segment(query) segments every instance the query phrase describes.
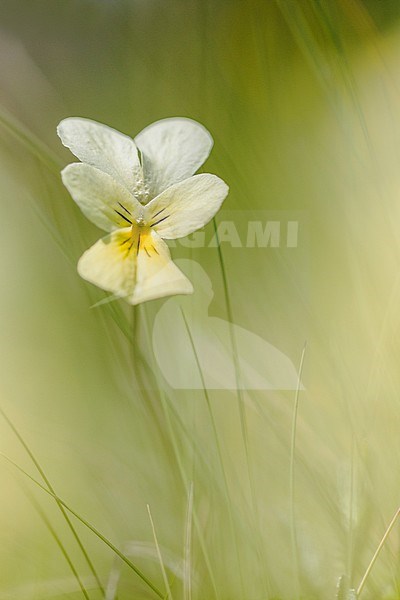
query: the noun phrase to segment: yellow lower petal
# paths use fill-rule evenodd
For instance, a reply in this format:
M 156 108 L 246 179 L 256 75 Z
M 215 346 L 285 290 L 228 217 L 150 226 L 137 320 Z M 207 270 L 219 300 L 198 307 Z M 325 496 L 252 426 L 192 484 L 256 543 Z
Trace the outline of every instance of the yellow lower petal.
M 193 287 L 191 283 L 178 267 L 174 263 L 171 259 L 170 253 L 167 245 L 153 230 L 149 230 L 148 234 L 141 236 L 141 241 L 137 258 L 136 283 L 132 294 L 128 301 L 132 304 L 136 304 L 149 300 L 171 295 L 180 294 L 189 294 L 193 293 Z
M 194 291 L 191 283 L 172 261 L 167 245 L 153 230 L 143 227 L 119 229 L 102 238 L 83 254 L 78 263 L 78 273 L 86 280 L 103 289 L 111 292 L 124 299 L 131 304 L 135 304 L 160 297 L 177 294 L 188 294 Z

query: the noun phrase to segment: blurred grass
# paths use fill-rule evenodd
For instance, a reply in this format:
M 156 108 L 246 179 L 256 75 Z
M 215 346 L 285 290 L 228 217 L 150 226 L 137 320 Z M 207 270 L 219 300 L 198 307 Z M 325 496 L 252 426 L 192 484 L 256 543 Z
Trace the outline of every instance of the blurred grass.
M 343 0 L 209 1 L 4 0 L 0 5 L 0 201 L 3 210 L 1 224 L 1 404 L 33 451 L 60 497 L 116 544 L 161 590 L 165 587 L 147 509 L 149 504 L 173 600 L 280 600 L 334 598 L 340 577 L 342 598 L 351 599 L 350 590 L 357 587 L 400 502 L 397 477 L 400 465 L 399 361 L 400 157 L 399 96 L 400 13 L 396 2 Z M 199 261 L 211 277 L 215 294 L 209 313 L 234 322 L 267 339 L 299 365 L 305 340 L 307 345 L 299 400 L 292 476 L 298 569 L 291 555 L 291 449 L 295 392 L 245 392 L 239 406 L 234 391 L 172 391 L 162 377 L 151 351 L 151 326 L 163 299 L 134 309 L 115 303 L 89 309 L 105 295 L 79 279 L 74 266 L 82 251 L 98 237 L 98 230 L 84 219 L 60 183 L 58 168 L 72 159 L 54 134 L 58 120 L 69 115 L 90 116 L 133 135 L 150 122 L 166 116 L 183 115 L 200 120 L 213 134 L 216 144 L 204 170 L 218 173 L 232 188 L 225 207 L 240 216 L 250 209 L 301 216 L 298 247 L 255 251 L 221 246 L 231 305 L 228 312 L 217 250 L 176 248 L 172 253 Z M 0 518 L 0 599 L 83 598 L 60 550 L 23 489 L 18 474 L 4 463 L 0 468 L 2 490 Z M 119 574 L 118 598 L 152 598 L 151 591 L 125 566 L 115 563 L 110 549 L 77 522 L 76 528 L 105 586 L 112 569 Z M 361 599 L 399 599 L 399 524 L 392 530 L 366 582 Z M 57 534 L 93 600 L 98 597 L 86 563 L 53 500 L 31 485 L 30 492 Z M 32 463 L 5 422 L 1 422 L 2 450 L 35 477 Z M 179 364 L 185 331 L 178 331 L 170 346 Z M 246 457 L 242 410 L 245 417 Z

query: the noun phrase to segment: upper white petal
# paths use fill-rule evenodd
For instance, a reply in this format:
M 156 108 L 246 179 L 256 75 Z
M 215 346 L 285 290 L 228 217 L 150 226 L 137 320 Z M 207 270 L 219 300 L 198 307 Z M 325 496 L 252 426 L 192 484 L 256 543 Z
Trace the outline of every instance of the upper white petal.
M 70 117 L 61 121 L 57 129 L 58 134 L 63 144 L 70 149 L 72 153 L 82 161 L 91 165 L 110 175 L 117 181 L 139 197 L 143 194 L 143 175 L 137 148 L 133 140 L 129 137 L 103 124 L 88 119 L 76 117 Z
M 171 239 L 181 238 L 197 230 L 209 222 L 219 209 L 229 190 L 225 182 L 214 174 L 198 174 L 170 187 L 146 205 L 144 209 L 144 218 L 162 238 Z
M 85 163 L 71 163 L 62 172 L 62 180 L 73 198 L 87 218 L 100 228 L 107 231 L 117 228 L 129 226 L 129 221 L 139 217 L 143 209 L 141 205 L 127 189 L 117 182 L 109 175 Z
M 155 122 L 147 127 L 135 137 L 135 142 L 142 154 L 142 160 L 145 183 L 150 192 L 150 197 L 154 197 L 168 187 L 193 175 L 208 157 L 213 145 L 213 140 L 209 132 L 200 124 L 188 118 L 168 118 Z

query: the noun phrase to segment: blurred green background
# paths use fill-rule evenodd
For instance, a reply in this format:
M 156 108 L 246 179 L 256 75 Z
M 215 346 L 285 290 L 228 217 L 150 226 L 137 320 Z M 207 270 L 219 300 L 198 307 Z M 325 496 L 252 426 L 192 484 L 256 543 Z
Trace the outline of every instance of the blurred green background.
M 0 7 L 0 249 L 1 405 L 41 464 L 60 497 L 112 541 L 164 592 L 165 587 L 146 505 L 150 510 L 174 600 L 351 599 L 400 501 L 400 236 L 400 4 L 394 1 L 364 0 L 2 0 Z M 75 261 L 100 233 L 83 217 L 60 182 L 59 170 L 73 159 L 56 138 L 57 122 L 70 115 L 93 118 L 133 136 L 152 121 L 171 116 L 187 116 L 202 122 L 215 138 L 215 147 L 204 169 L 225 178 L 231 190 L 224 206 L 241 222 L 253 210 L 300 222 L 297 248 L 235 249 L 222 245 L 232 315 L 227 308 L 218 250 L 173 248 L 173 256 L 196 259 L 210 275 L 215 293 L 209 313 L 253 331 L 281 350 L 299 368 L 304 345 L 303 390 L 299 393 L 295 446 L 292 436 L 296 391 L 171 391 L 155 363 L 151 347 L 152 322 L 165 300 L 156 300 L 134 310 L 119 302 L 90 308 L 106 295 L 78 278 Z M 72 561 L 90 600 L 103 597 L 54 500 L 3 459 L 0 465 L 0 600 L 78 599 L 85 596 L 67 561 Z M 73 521 L 110 599 L 117 598 L 112 583 L 118 575 L 118 599 L 157 597 L 93 532 Z M 399 523 L 395 524 L 359 596 L 366 600 L 400 598 Z M 5 419 L 1 419 L 1 450 L 39 480 L 40 476 Z M 182 357 L 184 331 L 178 330 L 169 345 L 178 365 Z

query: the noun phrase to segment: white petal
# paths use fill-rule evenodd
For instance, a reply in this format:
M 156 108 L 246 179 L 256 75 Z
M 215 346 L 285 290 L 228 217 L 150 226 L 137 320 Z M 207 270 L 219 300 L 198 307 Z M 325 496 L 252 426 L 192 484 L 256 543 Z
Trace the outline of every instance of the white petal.
M 67 166 L 62 172 L 62 180 L 73 198 L 87 218 L 100 228 L 109 231 L 116 228 L 128 226 L 132 219 L 139 216 L 142 210 L 140 203 L 121 185 L 114 180 L 111 176 L 87 164 L 81 163 L 74 163 Z
M 63 144 L 70 149 L 72 153 L 82 161 L 91 165 L 106 173 L 139 197 L 143 192 L 143 175 L 137 148 L 133 140 L 127 136 L 107 126 L 88 119 L 73 117 L 62 120 L 57 129 L 58 134 Z
M 224 181 L 212 174 L 198 174 L 169 188 L 149 203 L 144 210 L 145 219 L 162 238 L 173 239 L 183 237 L 202 227 L 209 222 L 219 209 L 229 190 Z
M 101 239 L 82 255 L 78 263 L 78 273 L 86 280 L 124 299 L 131 304 L 135 304 L 160 297 L 176 294 L 188 294 L 193 292 L 193 288 L 190 282 L 172 261 L 168 248 L 161 238 L 153 231 L 148 232 L 140 242 L 138 252 L 136 244 L 132 245 L 131 228 L 125 228 L 114 232 Z
M 168 187 L 193 175 L 208 157 L 213 145 L 213 139 L 207 130 L 197 122 L 186 118 L 169 118 L 155 122 L 147 127 L 135 137 L 135 142 L 142 153 L 142 159 L 145 182 L 150 192 L 151 199 Z

